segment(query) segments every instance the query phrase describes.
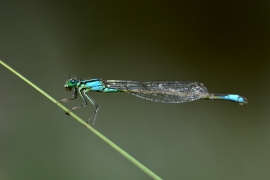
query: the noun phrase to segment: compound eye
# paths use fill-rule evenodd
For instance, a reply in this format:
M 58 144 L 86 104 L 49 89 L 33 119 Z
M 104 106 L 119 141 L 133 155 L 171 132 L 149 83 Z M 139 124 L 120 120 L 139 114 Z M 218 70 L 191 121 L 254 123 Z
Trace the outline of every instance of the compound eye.
M 71 82 L 74 83 L 75 83 L 75 79 L 72 79 Z

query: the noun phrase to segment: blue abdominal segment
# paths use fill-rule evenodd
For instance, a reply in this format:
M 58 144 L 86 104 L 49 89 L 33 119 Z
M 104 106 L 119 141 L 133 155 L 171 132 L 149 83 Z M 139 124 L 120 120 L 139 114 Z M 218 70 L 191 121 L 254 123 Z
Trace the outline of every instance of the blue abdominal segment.
M 238 95 L 229 94 L 225 95 L 216 95 L 212 98 L 209 99 L 215 99 L 228 100 L 236 102 L 241 105 L 247 104 L 247 102 L 248 102 L 246 98 L 243 97 Z

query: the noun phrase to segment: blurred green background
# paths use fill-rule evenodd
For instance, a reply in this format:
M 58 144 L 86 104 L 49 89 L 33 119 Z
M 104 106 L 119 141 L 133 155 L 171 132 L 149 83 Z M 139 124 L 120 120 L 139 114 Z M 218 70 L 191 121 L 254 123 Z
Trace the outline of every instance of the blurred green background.
M 238 180 L 270 180 L 270 115 L 269 111 L 270 43 L 270 2 L 264 1 L 116 1 L 0 1 L 0 59 L 22 74 L 56 99 L 60 100 L 72 94 L 66 92 L 63 86 L 69 74 L 82 78 L 92 78 L 138 80 L 183 80 L 203 82 L 212 93 L 230 93 L 239 94 L 248 98 L 249 104 L 241 107 L 235 103 L 224 101 L 209 101 L 201 100 L 190 103 L 176 104 L 165 104 L 146 101 L 124 93 L 114 94 L 91 93 L 90 95 L 101 105 L 95 128 L 161 177 L 165 179 Z M 0 180 L 7 180 L 75 180 L 97 179 L 136 180 L 151 179 L 74 119 L 65 115 L 63 111 L 1 65 L 0 70 L 1 81 L 0 122 Z M 74 112 L 86 121 L 94 108 L 90 105 Z M 79 99 L 65 105 L 69 108 L 82 101 Z

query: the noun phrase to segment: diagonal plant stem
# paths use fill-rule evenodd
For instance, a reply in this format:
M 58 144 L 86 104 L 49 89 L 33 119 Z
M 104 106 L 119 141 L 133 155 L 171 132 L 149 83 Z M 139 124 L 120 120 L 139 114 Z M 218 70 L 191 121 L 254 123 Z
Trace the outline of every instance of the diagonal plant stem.
M 135 159 L 130 155 L 107 138 L 96 130 L 91 126 L 84 121 L 64 106 L 61 104 L 56 100 L 46 93 L 41 89 L 27 79 L 16 71 L 6 64 L 1 60 L 0 59 L 0 64 L 7 68 L 8 69 L 23 80 L 38 91 L 49 99 L 54 103 L 64 110 L 65 112 L 69 111 L 69 115 L 76 119 L 78 121 L 83 125 L 90 130 L 100 138 L 113 148 L 123 156 L 129 160 L 135 165 L 148 175 L 154 179 L 157 180 L 161 180 L 161 178 L 138 161 Z

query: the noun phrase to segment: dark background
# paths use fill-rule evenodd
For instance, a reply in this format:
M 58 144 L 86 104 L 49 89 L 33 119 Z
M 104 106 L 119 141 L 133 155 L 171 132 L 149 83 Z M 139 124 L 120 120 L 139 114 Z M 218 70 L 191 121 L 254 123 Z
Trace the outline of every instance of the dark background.
M 239 94 L 248 98 L 249 104 L 241 107 L 235 103 L 224 101 L 209 101 L 201 100 L 190 103 L 176 104 L 165 104 L 146 101 L 124 93 L 113 94 L 89 93 L 101 106 L 95 128 L 161 177 L 165 179 L 238 180 L 270 179 L 270 128 L 269 97 L 270 87 L 269 83 L 270 67 L 270 1 L 136 1 L 29 1 L 0 1 L 0 59 L 12 67 L 56 99 L 60 100 L 70 95 L 63 86 L 69 74 L 82 78 L 124 79 L 131 80 L 186 80 L 203 82 L 208 88 L 210 92 Z M 59 179 L 72 180 L 97 179 L 136 180 L 151 179 L 74 119 L 65 115 L 63 111 L 27 84 L 3 67 L 0 67 L 1 86 L 0 115 L 0 180 L 36 180 Z M 94 108 L 90 105 L 74 112 L 86 121 Z M 81 98 L 65 105 L 70 107 L 81 102 Z

